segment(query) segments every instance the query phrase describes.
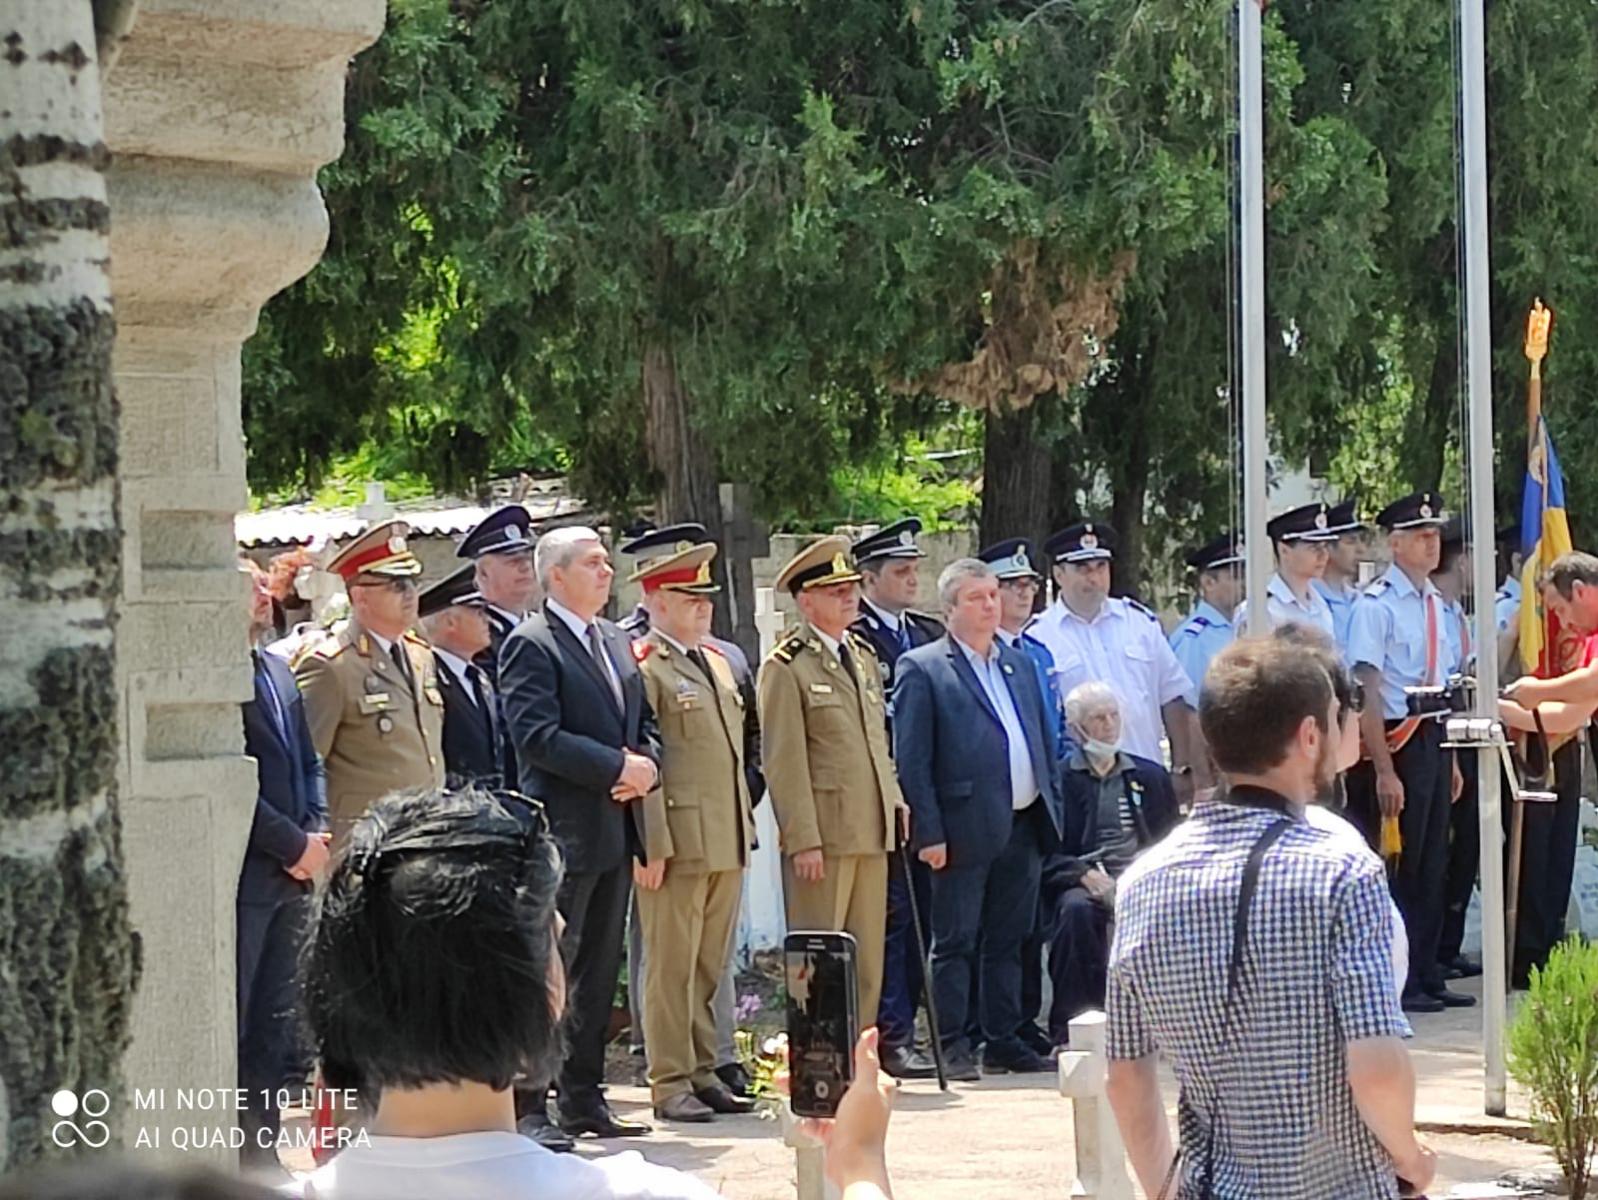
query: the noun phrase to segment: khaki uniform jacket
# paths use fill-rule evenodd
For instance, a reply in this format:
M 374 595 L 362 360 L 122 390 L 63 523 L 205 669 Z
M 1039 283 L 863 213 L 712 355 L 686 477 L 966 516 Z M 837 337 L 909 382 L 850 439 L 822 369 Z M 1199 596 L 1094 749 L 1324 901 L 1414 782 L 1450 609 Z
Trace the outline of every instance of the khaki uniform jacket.
M 806 624 L 782 639 L 760 667 L 758 695 L 765 777 L 780 829 L 783 854 L 792 855 L 818 848 L 833 856 L 891 852 L 896 843 L 897 811 L 904 803 L 891 758 L 886 733 L 886 705 L 878 659 L 866 640 L 853 633 L 845 635 L 860 683 L 856 684 L 818 634 Z
M 417 690 L 412 690 L 377 640 L 352 620 L 340 635 L 312 646 L 296 658 L 294 668 L 314 746 L 324 760 L 330 823 L 340 841 L 351 823 L 377 800 L 395 790 L 443 786 L 445 772 L 442 738 L 444 709 L 431 648 L 419 635 L 408 631 L 402 638 Z
M 649 703 L 658 721 L 662 746 L 660 783 L 642 802 L 642 828 L 647 862 L 669 859 L 672 872 L 701 873 L 741 869 L 746 865 L 756 836 L 744 765 L 745 703 L 727 658 L 712 646 L 701 647 L 715 680 L 710 681 L 684 653 L 655 630 L 632 643 Z

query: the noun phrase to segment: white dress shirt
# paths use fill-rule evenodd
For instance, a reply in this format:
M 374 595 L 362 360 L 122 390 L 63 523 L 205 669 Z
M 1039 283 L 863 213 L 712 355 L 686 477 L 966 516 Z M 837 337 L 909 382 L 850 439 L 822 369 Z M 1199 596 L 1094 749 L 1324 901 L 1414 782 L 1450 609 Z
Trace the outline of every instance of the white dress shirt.
M 1083 682 L 1102 681 L 1113 687 L 1121 702 L 1124 750 L 1157 762 L 1165 762 L 1161 744 L 1163 728 L 1162 707 L 1171 701 L 1184 700 L 1193 685 L 1169 645 L 1158 620 L 1149 611 L 1122 598 L 1107 598 L 1093 620 L 1084 620 L 1057 599 L 1025 631 L 1044 644 L 1053 656 L 1055 677 L 1062 699 Z

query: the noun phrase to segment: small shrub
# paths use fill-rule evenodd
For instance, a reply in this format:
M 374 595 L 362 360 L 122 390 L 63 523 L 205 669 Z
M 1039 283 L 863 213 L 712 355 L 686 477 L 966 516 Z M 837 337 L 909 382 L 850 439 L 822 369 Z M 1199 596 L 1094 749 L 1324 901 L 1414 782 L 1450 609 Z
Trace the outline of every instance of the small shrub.
M 1531 972 L 1530 987 L 1509 1032 L 1509 1064 L 1513 1075 L 1530 1091 L 1533 1120 L 1562 1170 L 1572 1196 L 1585 1196 L 1594 1152 L 1598 1147 L 1598 946 L 1572 937 L 1554 949 L 1545 968 Z

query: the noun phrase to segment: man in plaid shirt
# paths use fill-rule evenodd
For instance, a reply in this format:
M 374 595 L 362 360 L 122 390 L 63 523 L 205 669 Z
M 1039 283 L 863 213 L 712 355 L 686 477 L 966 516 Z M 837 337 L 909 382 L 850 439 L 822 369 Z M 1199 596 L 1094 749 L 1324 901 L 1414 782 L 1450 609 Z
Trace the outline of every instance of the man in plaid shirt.
M 1398 1177 L 1423 1190 L 1435 1171 L 1435 1158 L 1414 1137 L 1414 1071 L 1401 1040 L 1410 1033 L 1393 988 L 1390 960 L 1392 926 L 1381 864 L 1359 846 L 1304 823 L 1303 811 L 1331 781 L 1344 719 L 1325 669 L 1310 652 L 1277 639 L 1239 641 L 1216 657 L 1204 682 L 1198 713 L 1205 739 L 1230 788 L 1223 799 L 1200 805 L 1189 822 L 1139 859 L 1121 879 L 1108 981 L 1108 1095 L 1137 1174 L 1150 1198 L 1314 1200 L 1397 1196 Z M 1179 1080 L 1180 1161 L 1173 1149 L 1157 1078 L 1157 1055 L 1164 1053 Z M 1239 904 L 1251 855 L 1258 863 L 1256 888 L 1247 904 Z M 1241 927 L 1243 949 L 1233 977 L 1233 935 Z

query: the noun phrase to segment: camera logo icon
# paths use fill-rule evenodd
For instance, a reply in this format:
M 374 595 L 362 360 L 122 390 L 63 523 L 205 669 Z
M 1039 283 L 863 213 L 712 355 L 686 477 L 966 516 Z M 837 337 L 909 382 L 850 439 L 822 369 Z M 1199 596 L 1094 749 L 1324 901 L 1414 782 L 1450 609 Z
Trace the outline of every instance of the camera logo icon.
M 65 1149 L 81 1144 L 96 1149 L 104 1147 L 110 1140 L 109 1124 L 100 1119 L 108 1113 L 111 1101 L 105 1091 L 98 1089 L 88 1089 L 80 1096 L 68 1089 L 61 1089 L 52 1096 L 50 1103 L 51 1110 L 60 1119 L 51 1128 L 51 1138 L 56 1146 Z M 86 1119 L 81 1126 L 73 1118 L 80 1115 Z

